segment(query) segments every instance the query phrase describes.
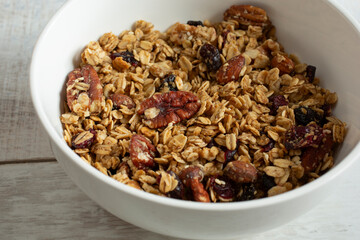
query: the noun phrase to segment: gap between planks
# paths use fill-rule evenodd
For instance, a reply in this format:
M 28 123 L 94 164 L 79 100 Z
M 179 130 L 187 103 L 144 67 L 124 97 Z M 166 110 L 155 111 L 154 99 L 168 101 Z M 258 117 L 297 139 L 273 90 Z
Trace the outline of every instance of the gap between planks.
M 2 162 L 0 160 L 0 165 L 18 164 L 31 163 L 43 163 L 52 162 L 56 162 L 58 161 L 54 158 L 33 158 L 31 159 L 19 159 L 9 160 Z

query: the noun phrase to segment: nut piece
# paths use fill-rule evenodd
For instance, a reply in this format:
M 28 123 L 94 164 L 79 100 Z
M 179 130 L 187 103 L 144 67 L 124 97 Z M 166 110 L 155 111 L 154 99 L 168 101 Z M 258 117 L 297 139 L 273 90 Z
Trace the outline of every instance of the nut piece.
M 267 15 L 266 11 L 260 8 L 249 5 L 234 5 L 225 11 L 224 16 L 224 20 L 234 20 L 238 22 L 241 27 L 247 29 L 248 25 L 266 27 L 270 25 L 271 23 Z
M 221 66 L 221 67 L 216 74 L 217 80 L 220 84 L 225 84 L 232 81 L 236 81 L 239 79 L 240 73 L 242 69 L 245 64 L 245 58 L 241 55 L 237 55 Z
M 202 183 L 201 182 L 204 176 L 203 172 L 202 171 L 199 167 L 195 166 L 189 166 L 181 171 L 179 175 L 179 177 L 182 181 L 185 186 L 191 188 L 193 195 L 195 201 L 202 202 L 210 202 L 210 200 L 209 196 Z
M 331 151 L 333 144 L 334 144 L 333 139 L 331 134 L 327 134 L 324 138 L 322 144 L 318 147 L 310 147 L 305 150 L 302 155 L 301 160 L 302 160 L 301 164 L 306 172 L 310 172 L 316 169 L 316 168 L 320 162 L 324 159 L 325 155 Z
M 77 68 L 68 74 L 67 89 L 67 102 L 69 109 L 75 113 L 80 116 L 88 116 L 91 114 L 96 114 L 100 113 L 104 105 L 103 93 L 103 89 L 96 71 L 91 65 L 86 65 L 81 68 Z
M 226 176 L 230 179 L 237 183 L 247 183 L 256 181 L 257 177 L 257 171 L 255 167 L 251 164 L 246 162 L 237 160 L 238 161 L 233 161 L 228 163 L 224 169 L 224 175 Z
M 125 106 L 129 109 L 131 109 L 135 107 L 136 106 L 134 102 L 131 97 L 118 93 L 116 93 L 112 95 L 111 94 L 110 99 L 111 99 L 113 103 L 113 107 L 116 109 L 120 109 L 122 104 L 123 105 Z
M 283 55 L 277 54 L 276 57 L 275 55 L 271 61 L 271 65 L 273 68 L 277 68 L 281 71 L 280 72 L 281 75 L 286 73 L 287 74 L 291 74 L 289 73 L 293 72 L 295 66 L 292 60 L 289 58 Z
M 191 118 L 199 109 L 201 104 L 200 103 L 197 96 L 192 93 L 188 92 L 180 91 L 172 91 L 162 94 L 156 94 L 150 98 L 141 103 L 140 108 L 137 113 L 144 117 L 143 123 L 152 128 L 159 128 L 167 126 L 171 122 L 175 124 L 183 120 Z
M 154 146 L 149 139 L 141 135 L 136 134 L 131 137 L 130 144 L 130 151 L 129 149 L 131 160 L 136 167 L 140 169 L 142 169 L 151 168 L 155 166 L 155 163 L 153 159 L 154 159 L 156 150 Z
M 89 148 L 92 144 L 94 141 L 96 137 L 96 132 L 92 129 L 87 130 L 89 131 L 84 131 L 76 135 L 72 138 L 72 146 L 74 149 L 78 149 Z

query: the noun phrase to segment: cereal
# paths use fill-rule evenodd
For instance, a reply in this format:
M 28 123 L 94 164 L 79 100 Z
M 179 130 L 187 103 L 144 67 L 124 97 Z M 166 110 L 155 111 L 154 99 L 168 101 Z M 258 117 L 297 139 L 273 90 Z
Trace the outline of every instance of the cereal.
M 117 33 L 105 33 L 96 41 L 90 41 L 81 54 L 81 64 L 68 75 L 66 94 L 67 107 L 60 118 L 64 128 L 63 135 L 66 142 L 82 159 L 106 175 L 122 183 L 140 190 L 166 197 L 204 202 L 221 202 L 242 201 L 272 196 L 292 190 L 319 177 L 334 165 L 334 147 L 343 142 L 346 134 L 346 124 L 331 114 L 331 109 L 338 99 L 336 94 L 319 86 L 319 79 L 315 77 L 316 67 L 302 62 L 295 56 L 286 52 L 277 40 L 274 27 L 264 9 L 248 5 L 237 5 L 229 8 L 224 14 L 224 21 L 217 23 L 194 21 L 173 24 L 164 34 L 156 30 L 153 24 L 142 20 L 137 21 L 132 29 Z

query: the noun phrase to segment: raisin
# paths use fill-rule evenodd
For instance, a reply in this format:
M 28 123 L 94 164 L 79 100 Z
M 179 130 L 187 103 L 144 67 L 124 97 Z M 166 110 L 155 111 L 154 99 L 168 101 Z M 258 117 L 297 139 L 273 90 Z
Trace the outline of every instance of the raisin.
M 139 65 L 139 61 L 137 61 L 134 57 L 133 53 L 132 53 L 128 51 L 124 51 L 119 53 L 118 52 L 112 53 L 110 56 L 112 60 L 113 60 L 118 57 L 121 57 L 122 59 L 130 64 L 135 67 Z
M 235 153 L 236 155 L 237 150 L 230 150 L 226 149 L 224 152 L 225 156 L 225 163 L 229 162 L 233 160 Z
M 316 67 L 311 65 L 308 65 L 306 68 L 306 77 L 307 77 L 309 82 L 311 83 L 313 82 L 315 77 Z
M 223 49 L 227 41 L 227 37 L 230 31 L 226 29 L 221 33 L 221 35 L 223 39 L 222 47 Z
M 167 173 L 174 177 L 178 182 L 178 183 L 174 190 L 168 192 L 168 196 L 172 198 L 179 199 L 185 199 L 185 189 L 183 184 L 177 174 L 176 174 L 172 171 L 167 171 Z
M 277 184 L 275 182 L 274 180 L 274 177 L 268 176 L 267 174 L 263 174 L 262 173 L 261 178 L 260 184 L 262 189 L 266 192 Z
M 163 89 L 167 87 L 168 89 L 168 91 L 178 91 L 177 87 L 175 83 L 176 75 L 172 74 L 169 75 L 163 79 L 163 80 L 160 86 L 159 85 L 159 90 Z
M 295 109 L 294 108 L 294 112 L 297 125 L 301 125 L 305 126 L 311 122 L 314 121 L 318 123 L 321 121 L 322 117 L 317 112 L 312 109 L 308 107 L 301 106 Z
M 317 147 L 321 142 L 324 136 L 324 134 L 323 129 L 319 126 L 317 124 L 313 123 L 306 126 L 294 126 L 286 132 L 285 137 L 285 145 L 286 149 L 290 150 L 291 149 L 298 149 L 307 147 L 311 146 L 313 147 Z
M 242 191 L 239 193 L 242 194 L 238 196 L 237 199 L 239 201 L 243 201 L 250 200 L 254 199 L 257 192 L 257 191 L 253 183 L 249 183 L 251 184 L 243 184 L 242 187 Z
M 272 96 L 269 98 L 270 108 L 270 115 L 276 115 L 277 113 L 277 111 L 280 106 L 284 106 L 288 105 L 288 101 L 286 99 L 283 95 L 275 95 L 277 96 Z
M 228 181 L 224 178 L 220 176 L 221 177 L 217 177 L 213 176 L 208 179 L 208 185 L 210 189 L 216 196 L 218 198 L 222 201 L 230 201 L 234 199 L 235 193 L 234 189 L 230 182 Z
M 206 43 L 200 48 L 200 54 L 204 61 L 209 71 L 214 71 L 218 70 L 221 66 L 222 64 L 220 54 L 218 49 L 214 46 L 210 44 Z
M 186 24 L 193 26 L 203 26 L 205 25 L 201 22 L 203 21 L 198 21 L 190 20 L 186 22 L 188 23 Z

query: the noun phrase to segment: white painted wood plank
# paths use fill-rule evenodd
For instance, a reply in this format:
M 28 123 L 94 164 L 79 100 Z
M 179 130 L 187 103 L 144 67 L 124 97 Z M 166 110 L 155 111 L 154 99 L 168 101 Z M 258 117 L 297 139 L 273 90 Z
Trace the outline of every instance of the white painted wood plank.
M 73 184 L 56 162 L 44 163 L 12 164 L 0 165 L 0 231 L 1 239 L 116 239 L 146 239 L 151 240 L 174 239 L 143 230 L 118 219 L 102 209 L 92 201 Z M 360 189 L 357 185 L 360 181 L 360 175 L 356 174 L 360 171 L 360 161 L 355 166 L 346 174 L 342 184 L 338 186 L 338 191 L 327 198 L 322 204 L 306 214 L 286 225 L 268 232 L 247 238 L 251 240 L 283 240 L 292 239 L 296 240 L 309 239 L 360 239 Z
M 29 69 L 32 51 L 36 41 L 40 33 L 50 18 L 66 0 L 20 0 L 16 1 L 8 0 L 0 0 L 0 107 L 0 161 L 20 159 L 43 158 L 47 158 L 53 156 L 49 146 L 48 140 L 37 119 L 30 98 L 28 73 Z

